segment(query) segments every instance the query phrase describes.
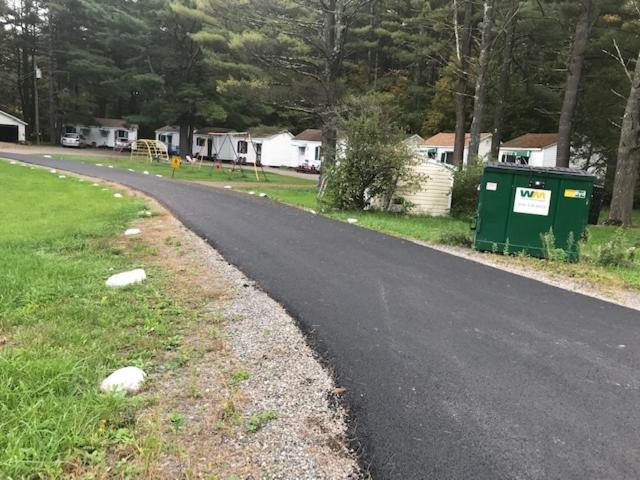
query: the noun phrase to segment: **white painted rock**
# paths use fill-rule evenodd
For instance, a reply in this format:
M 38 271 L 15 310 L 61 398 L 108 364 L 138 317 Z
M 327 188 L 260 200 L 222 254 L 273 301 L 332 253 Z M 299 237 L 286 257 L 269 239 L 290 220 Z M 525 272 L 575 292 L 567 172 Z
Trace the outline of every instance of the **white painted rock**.
M 265 193 L 259 193 L 259 196 L 265 198 L 263 197 L 267 197 L 267 194 Z
M 64 179 L 67 177 L 65 175 L 59 175 L 59 177 L 57 178 Z
M 106 286 L 111 287 L 120 287 L 143 282 L 146 278 L 146 272 L 142 269 L 134 269 L 134 270 L 123 272 L 113 275 L 107 279 Z
M 10 164 L 13 165 L 17 164 L 17 162 L 15 161 L 10 161 Z
M 130 172 L 135 172 L 135 170 L 128 168 L 130 169 L 126 169 Z
M 164 176 L 160 174 L 156 174 L 156 177 L 161 178 Z
M 99 163 L 97 163 L 96 166 L 103 166 L 103 164 Z
M 149 175 L 149 172 L 145 170 L 144 172 L 143 170 L 143 174 L 148 175 Z
M 307 210 L 310 211 L 308 212 L 314 215 L 318 214 L 317 213 L 315 210 L 311 209 Z
M 118 193 L 115 193 L 114 196 L 116 198 L 122 198 L 122 194 Z
M 137 235 L 141 233 L 141 230 L 137 228 L 128 228 L 124 233 L 125 236 L 130 236 Z
M 58 172 L 54 169 L 52 169 L 51 168 L 50 173 L 54 174 Z
M 110 169 L 114 168 L 112 165 L 108 165 L 108 168 L 112 168 Z
M 97 183 L 93 183 L 92 185 L 93 187 L 97 187 L 100 185 Z
M 358 221 L 358 219 L 354 218 L 348 218 L 347 221 L 348 223 L 353 224 L 357 223 Z
M 249 191 L 249 193 L 248 191 L 249 195 L 255 195 L 256 192 L 254 191 Z
M 233 187 L 229 185 L 225 185 L 224 188 L 226 189 L 230 189 Z
M 52 158 L 51 155 L 43 155 L 44 158 Z
M 79 182 L 84 182 L 85 180 L 81 178 L 82 179 L 78 179 Z
M 142 387 L 146 376 L 143 370 L 136 367 L 125 367 L 115 371 L 102 381 L 100 388 L 103 392 L 112 392 L 135 393 Z

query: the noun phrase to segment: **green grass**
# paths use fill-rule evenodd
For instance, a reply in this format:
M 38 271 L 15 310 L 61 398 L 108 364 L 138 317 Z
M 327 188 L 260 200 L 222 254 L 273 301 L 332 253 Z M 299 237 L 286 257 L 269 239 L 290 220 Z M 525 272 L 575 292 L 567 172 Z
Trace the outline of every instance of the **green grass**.
M 124 228 L 144 206 L 140 203 L 126 198 L 114 199 L 112 190 L 104 191 L 72 177 L 61 179 L 47 171 L 29 169 L 0 161 L 0 214 L 3 222 L 0 231 L 0 336 L 5 338 L 0 347 L 0 470 L 4 478 L 59 478 L 73 465 L 84 469 L 99 468 L 108 447 L 121 441 L 122 432 L 132 425 L 134 411 L 141 397 L 126 398 L 101 394 L 98 388 L 100 380 L 112 370 L 129 365 L 148 366 L 155 352 L 171 334 L 173 325 L 188 314 L 165 294 L 163 272 L 148 270 L 149 280 L 144 284 L 119 290 L 107 289 L 103 283 L 110 274 L 140 265 L 110 243 L 110 238 Z
M 439 242 L 446 235 L 453 233 L 461 235 L 468 234 L 470 222 L 466 220 L 448 217 L 433 217 L 427 216 L 395 214 L 386 212 L 370 211 L 323 211 L 327 216 L 341 220 L 352 218 L 358 219 L 358 225 L 399 236 L 431 242 Z M 265 193 L 272 199 L 295 206 L 321 211 L 316 199 L 317 188 L 275 188 L 263 187 L 258 190 Z M 249 191 L 253 189 L 244 187 L 239 190 Z
M 186 180 L 195 180 L 217 182 L 243 182 L 258 183 L 253 167 L 244 167 L 244 176 L 238 171 L 233 172 L 227 165 L 221 168 L 212 168 L 210 163 L 200 167 L 184 163 L 175 173 L 175 178 Z M 93 164 L 111 165 L 115 168 L 126 169 L 132 169 L 138 172 L 148 171 L 152 175 L 160 174 L 166 177 L 172 176 L 172 170 L 169 164 L 155 162 L 151 163 L 133 159 L 126 155 L 105 157 L 68 154 L 54 154 L 53 157 Z M 266 172 L 267 182 L 264 182 L 264 175 L 259 171 L 260 183 L 267 184 L 271 183 L 297 185 L 313 185 L 316 181 L 303 178 Z

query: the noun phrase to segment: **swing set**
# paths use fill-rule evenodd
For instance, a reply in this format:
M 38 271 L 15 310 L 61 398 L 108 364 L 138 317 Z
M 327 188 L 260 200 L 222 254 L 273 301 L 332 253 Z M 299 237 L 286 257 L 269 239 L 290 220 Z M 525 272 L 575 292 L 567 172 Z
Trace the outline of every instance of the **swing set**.
M 242 166 L 246 161 L 246 157 L 241 156 L 241 153 L 246 155 L 250 144 L 255 156 L 253 164 L 256 181 L 260 181 L 259 170 L 262 174 L 263 181 L 267 182 L 268 180 L 260 158 L 261 154 L 258 150 L 249 132 L 223 132 L 225 133 L 210 132 L 205 135 L 208 141 L 211 140 L 211 151 L 210 155 L 213 161 L 211 167 L 211 175 L 214 168 L 220 169 L 222 166 L 222 161 L 221 154 L 228 141 L 233 156 L 232 160 L 233 166 L 231 169 L 231 173 L 239 172 L 242 177 L 246 176 Z M 196 155 L 195 159 L 201 169 L 203 163 L 204 155 L 202 149 L 207 148 L 205 144 L 201 150 Z M 244 142 L 246 151 L 240 153 L 234 145 L 234 140 Z M 222 138 L 222 142 L 218 144 L 217 139 Z

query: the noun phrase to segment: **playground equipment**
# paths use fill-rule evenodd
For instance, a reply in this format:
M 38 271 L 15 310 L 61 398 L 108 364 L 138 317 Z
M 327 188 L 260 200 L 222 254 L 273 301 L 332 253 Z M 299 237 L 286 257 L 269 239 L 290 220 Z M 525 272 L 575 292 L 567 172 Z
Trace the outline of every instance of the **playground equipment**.
M 211 168 L 221 168 L 222 154 L 226 145 L 230 148 L 232 158 L 228 159 L 233 162 L 232 172 L 238 171 L 244 178 L 245 174 L 242 166 L 247 160 L 247 156 L 241 156 L 241 153 L 248 154 L 248 151 L 243 152 L 239 152 L 234 145 L 234 141 L 243 141 L 247 148 L 252 148 L 254 153 L 254 159 L 253 164 L 256 180 L 260 182 L 260 178 L 258 168 L 262 172 L 263 180 L 268 181 L 265 171 L 260 160 L 260 153 L 256 147 L 249 132 L 225 132 L 221 133 L 215 132 L 211 132 L 206 134 L 208 144 L 210 139 L 211 151 L 210 157 L 213 161 Z M 201 168 L 204 156 L 203 151 L 206 146 L 194 155 Z
M 151 162 L 155 161 L 162 162 L 168 162 L 169 158 L 167 146 L 163 143 L 157 140 L 147 139 L 139 139 L 130 142 L 131 150 L 131 159 L 141 160 Z

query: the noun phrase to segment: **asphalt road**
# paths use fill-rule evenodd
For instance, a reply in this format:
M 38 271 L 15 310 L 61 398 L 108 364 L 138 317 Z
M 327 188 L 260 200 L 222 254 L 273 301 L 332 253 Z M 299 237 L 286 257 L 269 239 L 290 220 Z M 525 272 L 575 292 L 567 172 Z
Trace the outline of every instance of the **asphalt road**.
M 375 479 L 640 479 L 640 313 L 394 238 L 241 193 L 73 162 L 9 154 L 3 156 L 115 181 L 155 197 L 191 229 L 205 239 L 282 304 L 299 322 L 320 354 L 334 368 L 339 385 L 347 387 L 354 431 Z

